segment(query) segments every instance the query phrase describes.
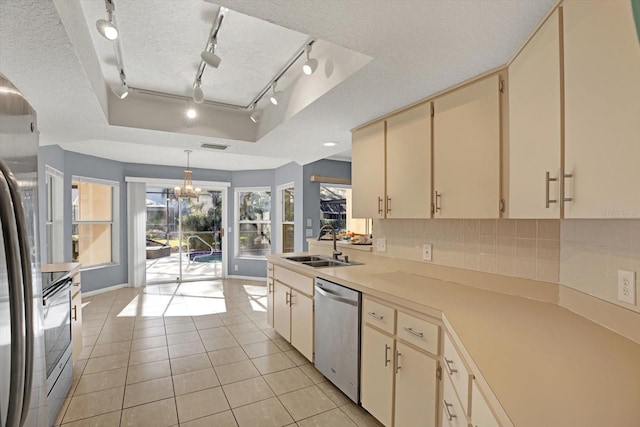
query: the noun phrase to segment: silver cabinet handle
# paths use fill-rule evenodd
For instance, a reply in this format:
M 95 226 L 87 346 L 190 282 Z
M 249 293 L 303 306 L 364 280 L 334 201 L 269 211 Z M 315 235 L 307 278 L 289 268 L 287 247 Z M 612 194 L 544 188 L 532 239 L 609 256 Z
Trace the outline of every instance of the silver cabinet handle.
M 289 293 L 289 306 L 295 305 L 294 304 L 292 299 L 293 297 L 294 296 L 292 291 L 290 292 Z
M 386 368 L 391 361 L 388 356 L 388 352 L 391 348 L 391 347 L 385 344 L 385 366 Z
M 376 314 L 375 312 L 368 312 L 367 314 L 372 317 L 378 320 L 382 321 L 384 317 L 384 316 Z
M 571 202 L 573 201 L 573 197 L 569 198 L 564 197 L 565 193 L 564 189 L 564 185 L 563 184 L 562 200 L 565 202 Z M 571 174 L 563 173 L 563 177 L 566 182 L 567 177 L 568 178 L 573 178 L 573 174 Z
M 391 199 L 388 195 L 386 198 L 387 201 L 386 206 L 386 211 L 387 213 L 391 212 L 390 203 L 391 203 Z
M 418 337 L 423 338 L 423 333 L 421 332 L 417 332 L 412 329 L 413 328 L 404 327 L 403 329 L 407 332 L 413 335 Z
M 273 293 L 273 285 L 274 284 L 270 283 L 268 285 L 268 292 L 269 294 Z
M 435 193 L 435 212 L 437 213 L 441 211 L 441 200 L 442 194 L 437 191 Z
M 382 197 L 378 197 L 378 214 L 381 215 L 382 215 L 383 211 L 382 204 L 383 200 Z
M 552 203 L 557 203 L 557 199 L 550 199 L 550 183 L 558 181 L 558 178 L 551 178 L 550 176 L 550 172 L 546 171 L 546 200 L 545 207 L 548 209 Z
M 285 303 L 286 305 L 290 305 L 290 294 L 287 290 L 285 297 Z
M 449 375 L 453 375 L 451 374 L 456 373 L 459 371 L 456 369 L 451 367 L 451 365 L 455 362 L 452 360 L 450 360 L 445 357 L 444 358 L 444 359 L 446 366 L 447 371 Z
M 77 318 L 77 305 L 74 305 L 73 308 L 73 312 L 72 319 L 75 321 L 79 320 Z
M 396 374 L 400 372 L 399 371 L 401 368 L 400 363 L 400 359 L 401 353 L 398 351 L 396 351 Z
M 450 408 L 454 405 L 449 403 L 445 400 L 443 400 L 444 405 L 446 410 L 449 421 L 451 421 L 455 418 L 457 418 L 457 415 L 452 413 L 451 414 Z

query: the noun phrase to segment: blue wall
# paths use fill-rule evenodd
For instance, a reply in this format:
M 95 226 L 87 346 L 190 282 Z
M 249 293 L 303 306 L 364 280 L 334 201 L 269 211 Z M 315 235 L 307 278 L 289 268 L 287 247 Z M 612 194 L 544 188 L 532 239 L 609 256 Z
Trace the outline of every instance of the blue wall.
M 230 183 L 227 204 L 228 236 L 228 258 L 227 275 L 266 277 L 266 260 L 235 258 L 235 235 L 236 231 L 234 197 L 236 187 L 267 187 L 271 189 L 272 195 L 271 217 L 273 222 L 271 239 L 273 251 L 275 252 L 277 236 L 275 194 L 277 186 L 293 182 L 295 187 L 295 251 L 307 251 L 305 232 L 307 217 L 312 219 L 314 236 L 319 232 L 320 204 L 319 183 L 310 183 L 310 175 L 319 175 L 346 178 L 350 178 L 350 163 L 326 160 L 322 160 L 303 166 L 293 162 L 276 169 L 244 171 L 225 171 L 202 169 L 193 169 L 193 175 L 196 181 L 214 181 Z M 120 182 L 120 240 L 119 244 L 120 254 L 119 264 L 91 269 L 83 270 L 83 289 L 88 292 L 127 282 L 127 239 L 126 176 L 165 179 L 183 179 L 184 168 L 127 163 L 123 163 L 66 151 L 57 146 L 41 146 L 39 161 L 40 173 L 39 180 L 40 194 L 45 194 L 45 164 L 64 173 L 64 208 L 64 235 L 67 242 L 64 248 L 64 261 L 71 261 L 71 184 L 72 176 L 78 176 L 110 180 Z M 45 220 L 44 215 L 40 215 L 41 252 L 46 263 Z M 46 212 L 46 201 L 44 196 L 39 199 L 40 212 Z

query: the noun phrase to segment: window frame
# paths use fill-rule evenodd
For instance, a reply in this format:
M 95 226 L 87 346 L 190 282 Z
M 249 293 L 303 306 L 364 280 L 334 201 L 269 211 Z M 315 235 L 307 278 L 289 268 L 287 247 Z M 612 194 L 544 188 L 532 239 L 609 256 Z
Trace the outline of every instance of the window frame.
M 103 185 L 111 187 L 111 221 L 103 221 L 73 220 L 73 196 L 71 199 L 71 224 L 73 230 L 73 226 L 83 224 L 91 225 L 96 224 L 111 224 L 111 261 L 105 263 L 85 265 L 83 264 L 81 268 L 82 271 L 102 268 L 105 267 L 115 266 L 120 264 L 120 236 L 119 232 L 120 228 L 120 183 L 115 181 L 76 175 L 72 175 L 71 180 L 71 189 L 73 189 L 73 184 L 77 182 L 84 183 Z
M 292 225 L 294 229 L 294 247 L 292 252 L 295 252 L 295 188 L 294 181 L 277 186 L 276 192 L 276 216 L 277 222 L 276 226 L 277 230 L 276 253 L 284 253 L 284 225 Z M 284 191 L 291 189 L 294 195 L 293 221 L 284 221 L 285 211 L 284 203 L 285 205 Z
M 269 224 L 270 228 L 270 246 L 269 251 L 273 252 L 273 224 L 271 212 L 273 208 L 273 191 L 272 187 L 236 187 L 234 190 L 234 225 L 235 229 L 234 244 L 234 255 L 235 259 L 258 260 L 266 260 L 266 256 L 258 255 L 240 255 L 240 224 Z M 240 220 L 240 213 L 239 194 L 248 192 L 266 192 L 270 193 L 270 220 L 267 221 L 263 220 L 256 221 L 244 220 Z

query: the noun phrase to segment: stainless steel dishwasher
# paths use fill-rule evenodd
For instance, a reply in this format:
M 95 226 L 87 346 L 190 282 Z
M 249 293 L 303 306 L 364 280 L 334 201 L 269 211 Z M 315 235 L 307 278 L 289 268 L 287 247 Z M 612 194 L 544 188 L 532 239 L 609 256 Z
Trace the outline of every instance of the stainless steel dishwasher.
M 361 293 L 351 289 L 316 277 L 315 284 L 315 367 L 355 403 L 359 403 L 360 355 L 360 327 Z

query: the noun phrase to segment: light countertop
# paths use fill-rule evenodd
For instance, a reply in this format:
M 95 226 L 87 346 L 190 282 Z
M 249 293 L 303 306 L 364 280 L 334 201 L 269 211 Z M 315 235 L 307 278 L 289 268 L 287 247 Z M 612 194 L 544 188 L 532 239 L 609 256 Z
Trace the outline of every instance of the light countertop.
M 268 261 L 305 274 L 331 280 L 365 293 L 433 316 L 442 313 L 450 325 L 515 426 L 522 427 L 542 427 L 597 426 L 640 427 L 640 345 L 557 305 L 489 291 L 369 265 L 315 269 L 282 259 L 283 255 L 269 255 Z

